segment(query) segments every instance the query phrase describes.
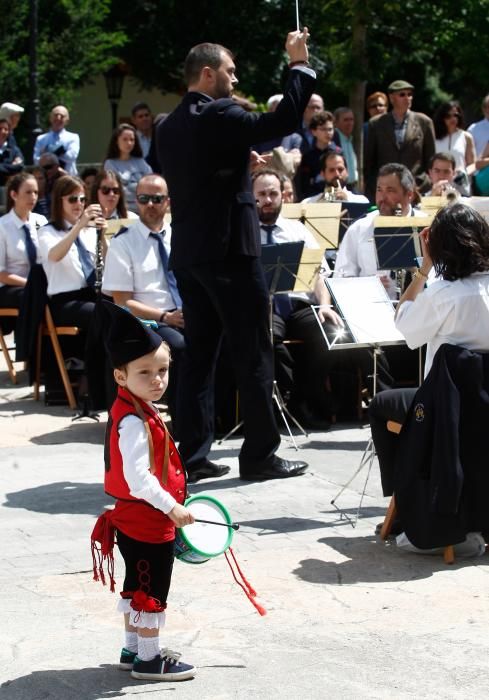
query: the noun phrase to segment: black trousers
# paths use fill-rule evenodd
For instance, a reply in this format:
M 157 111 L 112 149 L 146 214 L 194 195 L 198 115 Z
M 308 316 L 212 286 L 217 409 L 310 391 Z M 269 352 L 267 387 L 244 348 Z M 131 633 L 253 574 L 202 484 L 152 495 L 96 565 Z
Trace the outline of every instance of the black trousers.
M 170 587 L 174 558 L 174 540 L 159 544 L 138 541 L 117 530 L 117 544 L 125 563 L 124 593 L 133 593 L 138 590 L 142 590 L 150 596 L 157 599 L 165 608 Z
M 396 422 L 403 423 L 418 388 L 398 388 L 379 392 L 371 401 L 369 407 L 369 416 L 372 436 L 379 463 L 383 493 L 384 496 L 391 496 L 394 490 L 394 472 L 399 436 L 387 430 L 387 421 L 391 420 Z
M 280 444 L 280 437 L 275 420 L 272 405 L 273 367 L 271 342 L 269 328 L 269 310 L 268 291 L 261 263 L 258 258 L 236 255 L 222 260 L 174 271 L 183 303 L 186 346 L 183 355 L 177 409 L 177 419 L 181 454 L 190 470 L 207 458 L 214 436 L 214 381 L 216 360 L 223 332 L 227 338 L 239 393 L 244 425 L 244 440 L 239 457 L 242 470 L 270 459 Z
M 49 300 L 49 305 L 55 324 L 60 325 L 77 326 L 81 328 L 85 331 L 88 331 L 93 321 L 93 315 L 96 299 L 96 293 L 93 287 L 86 287 L 78 290 L 52 295 Z
M 4 285 L 0 287 L 0 308 L 15 308 L 19 309 L 20 307 L 24 291 L 24 287 L 9 285 Z M 16 318 L 3 317 L 0 321 L 3 334 L 11 333 L 10 332 L 15 329 L 17 320 Z
M 171 353 L 171 364 L 169 374 L 169 381 L 165 396 L 168 404 L 168 408 L 172 419 L 172 432 L 174 439 L 178 440 L 177 415 L 177 410 L 176 408 L 181 367 L 181 360 L 182 352 L 185 346 L 185 340 L 183 332 L 179 329 L 160 323 L 156 331 L 159 336 L 169 345 Z

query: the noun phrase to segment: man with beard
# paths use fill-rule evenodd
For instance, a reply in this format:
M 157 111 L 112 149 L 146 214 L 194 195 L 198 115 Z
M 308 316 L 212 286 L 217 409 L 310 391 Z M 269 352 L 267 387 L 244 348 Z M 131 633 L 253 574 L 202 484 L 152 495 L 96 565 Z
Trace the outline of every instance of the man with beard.
M 326 398 L 326 384 L 329 360 L 322 333 L 310 305 L 319 305 L 318 314 L 322 322 L 328 326 L 338 328 L 343 324 L 331 307 L 331 299 L 323 278 L 329 274 L 329 268 L 324 258 L 324 264 L 316 279 L 313 290 L 308 293 L 302 292 L 276 295 L 273 313 L 273 336 L 275 356 L 275 376 L 285 400 L 290 399 L 288 406 L 296 418 L 307 428 L 325 428 Z M 279 244 L 303 241 L 305 248 L 319 248 L 316 239 L 301 222 L 281 217 L 283 183 L 278 174 L 269 168 L 254 172 L 253 179 L 253 191 L 257 204 L 262 244 Z M 304 341 L 304 357 L 302 363 L 296 363 L 284 341 L 289 338 Z
M 291 69 L 283 98 L 274 112 L 260 114 L 247 112 L 230 98 L 237 81 L 233 57 L 230 51 L 220 45 L 205 43 L 192 48 L 185 61 L 185 76 L 189 91 L 181 103 L 157 129 L 157 150 L 163 173 L 168 183 L 172 206 L 173 242 L 171 260 L 183 302 L 186 342 L 178 414 L 181 453 L 192 480 L 225 474 L 229 468 L 211 462 L 208 458 L 214 435 L 214 380 L 216 359 L 223 331 L 227 338 L 235 370 L 244 422 L 244 440 L 239 457 L 240 477 L 246 481 L 296 476 L 304 472 L 307 463 L 282 459 L 275 454 L 281 441 L 272 408 L 272 350 L 268 327 L 268 292 L 260 259 L 259 225 L 251 184 L 249 169 L 250 145 L 295 132 L 315 84 L 315 73 L 308 67 L 307 30 L 289 33 L 286 44 Z
M 344 157 L 341 153 L 338 153 L 333 150 L 323 152 L 320 158 L 320 172 L 323 182 L 323 191 L 318 194 L 303 200 L 304 203 L 309 203 L 331 201 L 326 195 L 328 190 L 332 190 L 333 198 L 334 201 L 343 201 L 363 203 L 368 203 L 368 199 L 363 195 L 351 191 L 347 189 L 348 173 Z

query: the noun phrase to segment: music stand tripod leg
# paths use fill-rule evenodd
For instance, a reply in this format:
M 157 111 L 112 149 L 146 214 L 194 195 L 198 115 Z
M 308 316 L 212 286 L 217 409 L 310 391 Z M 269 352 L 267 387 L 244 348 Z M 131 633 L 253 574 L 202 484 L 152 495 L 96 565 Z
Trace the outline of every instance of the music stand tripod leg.
M 227 433 L 220 439 L 219 439 L 217 444 L 219 445 L 221 444 L 234 434 L 235 432 L 241 428 L 243 424 L 243 420 L 241 420 Z

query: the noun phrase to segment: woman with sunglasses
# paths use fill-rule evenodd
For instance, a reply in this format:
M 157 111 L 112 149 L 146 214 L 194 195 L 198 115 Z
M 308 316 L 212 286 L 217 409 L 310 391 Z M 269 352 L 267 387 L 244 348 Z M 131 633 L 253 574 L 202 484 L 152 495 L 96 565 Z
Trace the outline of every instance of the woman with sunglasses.
M 37 262 L 38 256 L 38 229 L 46 224 L 47 220 L 44 216 L 33 213 L 38 197 L 38 187 L 36 179 L 32 173 L 23 172 L 15 175 L 7 181 L 7 209 L 8 213 L 0 218 L 0 307 L 12 307 L 19 308 L 24 289 L 31 266 Z
M 106 224 L 100 204 L 92 204 L 85 208 L 86 197 L 83 183 L 79 178 L 67 175 L 57 179 L 52 195 L 51 222 L 39 230 L 39 245 L 42 262 L 48 282 L 47 292 L 50 299 L 49 305 L 56 325 L 74 325 L 86 330 L 90 327 L 96 298 L 96 293 L 94 288 L 98 229 L 101 233 L 102 257 L 105 257 L 106 245 L 104 234 Z
M 91 188 L 90 195 L 90 203 L 95 204 L 100 204 L 105 220 L 122 219 L 136 219 L 139 217 L 135 213 L 127 210 L 123 186 L 119 175 L 116 171 L 103 169 L 97 173 Z
M 447 152 L 454 156 L 456 165 L 455 185 L 462 195 L 470 196 L 470 177 L 475 169 L 475 161 L 476 157 L 474 143 L 472 135 L 464 129 L 464 121 L 463 112 L 458 101 L 449 101 L 440 105 L 436 111 L 433 120 L 436 139 L 436 153 Z
M 114 171 L 118 173 L 122 182 L 127 205 L 131 208 L 136 208 L 136 190 L 137 184 L 143 175 L 151 173 L 151 169 L 142 156 L 142 152 L 135 128 L 129 124 L 121 124 L 114 131 L 111 138 L 108 149 L 107 158 L 103 165 L 104 169 Z

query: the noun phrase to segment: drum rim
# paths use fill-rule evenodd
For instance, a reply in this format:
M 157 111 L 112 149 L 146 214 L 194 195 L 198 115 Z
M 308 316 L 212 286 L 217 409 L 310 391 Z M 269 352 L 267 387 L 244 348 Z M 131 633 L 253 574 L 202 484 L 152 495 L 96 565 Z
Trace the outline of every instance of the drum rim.
M 183 528 L 179 528 L 179 534 L 186 545 L 191 548 L 191 550 L 200 555 L 206 557 L 211 558 L 222 555 L 230 546 L 232 542 L 234 532 L 232 528 L 228 528 L 228 537 L 224 548 L 219 553 L 211 553 L 200 550 L 187 539 Z M 219 506 L 223 513 L 227 523 L 231 524 L 232 520 L 225 506 L 216 498 L 210 495 L 204 494 L 196 494 L 189 497 L 184 504 L 186 507 L 195 501 L 207 500 Z

